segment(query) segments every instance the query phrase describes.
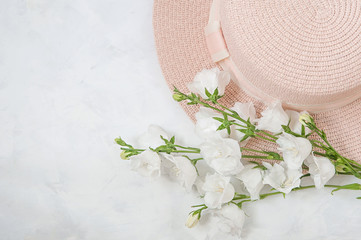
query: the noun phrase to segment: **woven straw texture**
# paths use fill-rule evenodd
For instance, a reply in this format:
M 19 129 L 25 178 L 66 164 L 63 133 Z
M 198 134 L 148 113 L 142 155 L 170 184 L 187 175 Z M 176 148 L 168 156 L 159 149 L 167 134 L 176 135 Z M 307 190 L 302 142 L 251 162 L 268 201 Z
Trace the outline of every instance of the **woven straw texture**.
M 360 81 L 361 73 L 361 2 L 353 0 L 334 1 L 328 0 L 294 0 L 290 1 L 278 0 L 268 1 L 249 0 L 245 1 L 223 1 L 221 8 L 221 20 L 223 32 L 229 50 L 234 61 L 240 70 L 252 84 L 265 93 L 286 102 L 301 104 L 316 104 L 333 102 L 361 92 L 361 85 Z
M 220 18 L 229 25 L 222 25 L 227 43 L 232 56 L 240 69 L 246 73 L 250 73 L 249 78 L 259 88 L 282 99 L 295 102 L 316 103 L 330 101 L 360 90 L 361 82 L 361 44 L 360 37 L 361 25 L 360 21 L 361 6 L 358 1 L 317 1 L 321 5 L 313 5 L 314 1 L 296 0 L 276 12 L 276 6 L 282 5 L 286 1 L 226 1 L 222 8 L 224 13 Z M 212 0 L 186 0 L 182 1 L 172 0 L 155 0 L 153 18 L 155 40 L 160 64 L 165 78 L 171 90 L 175 86 L 184 92 L 188 92 L 186 85 L 193 80 L 195 74 L 205 68 L 217 67 L 212 61 L 207 50 L 203 29 L 207 24 Z M 313 115 L 318 126 L 326 131 L 329 140 L 340 153 L 361 163 L 361 98 L 339 109 Z M 226 97 L 222 98 L 223 105 L 232 106 L 236 102 L 254 102 L 258 113 L 265 108 L 264 104 L 249 96 L 232 82 L 226 89 Z M 273 146 L 262 141 L 253 140 L 248 143 L 250 147 L 258 149 L 268 149 Z M 197 107 L 181 104 L 187 114 L 194 120 L 194 115 L 197 111 Z M 256 2 L 272 5 L 267 16 L 263 6 Z M 282 29 L 274 22 L 269 22 L 272 17 L 278 18 L 273 21 L 286 21 L 281 24 Z M 241 44 L 248 38 L 246 47 Z M 243 27 L 239 27 L 242 22 L 247 22 Z M 260 23 L 256 23 L 262 18 L 266 19 Z M 268 56 L 272 52 L 278 54 Z M 355 36 L 360 40 L 354 41 Z M 298 15 L 291 15 L 298 11 Z M 280 17 L 288 13 L 287 17 Z M 264 32 L 256 28 L 263 28 Z M 317 13 L 317 9 L 323 10 Z

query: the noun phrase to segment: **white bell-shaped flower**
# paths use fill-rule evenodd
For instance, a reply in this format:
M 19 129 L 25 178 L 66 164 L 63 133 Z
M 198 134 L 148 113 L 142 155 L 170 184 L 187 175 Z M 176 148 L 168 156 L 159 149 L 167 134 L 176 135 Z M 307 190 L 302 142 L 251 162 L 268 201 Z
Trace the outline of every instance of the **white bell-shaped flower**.
M 302 128 L 303 124 L 299 121 L 301 115 L 307 114 L 309 113 L 305 111 L 299 112 L 291 110 L 286 110 L 286 112 L 290 119 L 290 123 L 289 126 L 291 130 L 292 131 L 298 134 L 301 134 L 302 132 Z M 309 128 L 305 127 L 305 134 L 309 134 L 311 132 Z
M 171 179 L 177 182 L 181 185 L 184 186 L 187 191 L 190 192 L 194 183 L 195 183 L 197 177 L 197 173 L 195 168 L 191 162 L 190 161 L 190 160 L 183 156 L 174 156 L 170 154 L 160 154 L 163 158 L 162 164 L 163 170 L 162 172 L 166 173 Z
M 224 95 L 225 88 L 229 84 L 230 80 L 230 76 L 229 72 L 221 71 L 217 68 L 212 68 L 214 69 L 203 69 L 202 71 L 197 73 L 194 79 L 191 83 L 188 84 L 188 89 L 192 92 L 199 94 L 203 99 L 207 99 L 208 97 L 205 92 L 206 88 L 210 94 L 213 94 L 216 89 L 218 88 L 218 95 Z
M 242 181 L 245 187 L 250 194 L 252 200 L 256 200 L 259 199 L 259 194 L 264 185 L 263 183 L 263 179 L 262 174 L 263 176 L 263 171 L 259 168 L 254 168 L 258 165 L 254 164 L 249 164 L 245 165 L 243 170 L 236 176 L 238 179 Z
M 293 170 L 299 169 L 302 165 L 305 159 L 308 157 L 312 150 L 312 145 L 308 139 L 300 137 L 296 137 L 292 135 L 287 133 L 283 133 L 283 134 L 279 136 L 278 140 L 276 141 L 279 146 L 281 147 L 277 148 L 282 152 L 283 158 L 289 169 L 295 169 Z
M 294 188 L 299 187 L 301 182 L 300 178 L 302 175 L 301 169 L 297 170 L 288 169 L 286 164 L 283 162 L 280 164 L 275 163 L 273 166 L 267 162 L 263 162 L 263 164 L 267 169 L 265 173 L 264 179 L 263 182 L 264 184 L 268 184 L 277 190 L 286 194 L 290 192 Z
M 317 157 L 312 154 L 306 159 L 305 163 L 309 168 L 309 172 L 311 175 L 311 177 L 314 181 L 315 185 L 317 189 L 323 188 L 326 183 L 335 175 L 335 168 L 334 166 L 328 158 L 324 157 Z
M 280 101 L 275 101 L 277 102 L 274 102 L 267 108 L 262 112 L 261 113 L 262 117 L 259 119 L 257 119 L 258 124 L 257 125 L 257 129 L 261 130 L 265 130 L 269 131 L 273 133 L 278 133 L 282 132 L 283 129 L 281 125 L 287 125 L 289 120 L 287 113 L 283 110 L 282 105 Z
M 243 165 L 240 160 L 241 160 L 241 154 L 240 147 L 237 141 L 229 138 L 222 138 L 218 136 L 213 136 L 215 137 L 209 139 L 204 143 L 200 147 L 200 152 L 204 159 L 206 163 L 216 171 L 221 174 L 226 176 L 238 174 L 243 168 Z
M 228 135 L 227 131 L 228 130 L 224 129 L 217 131 L 218 128 L 221 124 L 221 122 L 214 119 L 214 117 L 218 117 L 220 118 L 224 117 L 222 115 L 217 113 L 210 109 L 209 108 L 201 107 L 199 111 L 195 115 L 196 119 L 195 130 L 197 135 L 204 139 L 208 139 L 209 138 L 214 136 L 212 135 L 218 135 L 222 137 L 227 137 Z
M 244 224 L 245 220 L 245 213 L 238 207 L 234 204 L 228 204 L 223 206 L 220 210 L 216 211 L 214 214 L 216 218 L 216 223 L 218 230 L 228 235 L 240 237 L 241 235 L 242 228 Z
M 251 123 L 255 123 L 256 115 L 256 111 L 254 106 L 252 102 L 243 103 L 237 102 L 236 102 L 234 106 L 231 109 L 237 112 L 239 116 L 243 119 L 247 121 L 249 118 Z M 246 129 L 236 125 L 232 125 L 231 127 L 231 131 L 230 138 L 234 139 L 238 141 L 242 140 L 245 134 L 235 129 Z M 240 121 L 237 121 L 237 123 L 246 127 L 246 124 Z M 242 146 L 246 145 L 247 141 L 247 140 L 241 143 Z
M 206 176 L 204 184 L 202 188 L 205 192 L 204 198 L 205 204 L 208 208 L 212 209 L 216 208 L 220 209 L 222 206 L 222 204 L 226 203 L 232 200 L 234 196 L 235 192 L 235 190 L 233 186 L 230 182 L 230 177 L 226 177 L 221 175 L 217 173 L 212 174 L 214 175 L 208 175 Z
M 161 172 L 161 160 L 158 154 L 150 150 L 146 150 L 141 153 L 130 157 L 131 169 L 135 171 L 136 171 L 143 176 L 152 177 L 152 178 L 159 177 Z
M 161 145 L 163 145 L 165 144 L 163 140 L 162 141 L 161 136 L 164 138 L 169 140 L 169 134 L 159 126 L 155 125 L 150 125 L 148 128 L 147 132 L 141 135 L 138 139 L 138 143 L 141 148 L 147 148 L 152 147 L 150 148 L 155 148 Z

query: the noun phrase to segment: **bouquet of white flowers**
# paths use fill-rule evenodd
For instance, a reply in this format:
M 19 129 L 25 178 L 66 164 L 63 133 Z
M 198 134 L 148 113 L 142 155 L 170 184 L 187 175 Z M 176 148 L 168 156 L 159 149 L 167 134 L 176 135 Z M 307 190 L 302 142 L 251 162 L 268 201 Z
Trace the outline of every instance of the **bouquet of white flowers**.
M 189 192 L 195 187 L 203 203 L 193 206 L 186 223 L 186 227 L 194 227 L 204 214 L 210 214 L 217 224 L 213 230 L 239 236 L 245 219 L 245 214 L 242 209 L 243 204 L 263 199 L 275 195 L 285 195 L 291 192 L 311 188 L 331 188 L 333 192 L 343 189 L 354 190 L 361 190 L 361 185 L 357 183 L 339 186 L 327 184 L 330 179 L 336 175 L 352 175 L 361 179 L 361 164 L 345 157 L 338 153 L 328 140 L 325 132 L 317 127 L 312 117 L 306 112 L 299 112 L 283 109 L 280 102 L 275 102 L 261 113 L 261 117 L 257 118 L 255 108 L 252 103 L 235 103 L 232 108 L 227 108 L 219 102 L 230 79 L 229 74 L 217 69 L 209 69 L 198 73 L 193 82 L 188 85 L 191 93 L 187 94 L 182 92 L 175 88 L 173 98 L 179 102 L 184 101 L 188 104 L 199 105 L 200 109 L 196 116 L 196 133 L 203 139 L 203 143 L 196 147 L 184 146 L 177 143 L 175 138 L 157 126 L 150 126 L 148 132 L 139 138 L 140 146 L 135 148 L 119 137 L 114 140 L 121 146 L 121 158 L 130 161 L 131 168 L 144 176 L 155 178 L 165 174 L 177 181 Z M 270 149 L 256 149 L 247 147 L 247 143 L 252 137 L 270 143 Z M 307 177 L 313 178 L 314 185 L 303 185 L 301 180 Z M 199 171 L 199 161 L 204 161 L 209 168 Z M 243 192 L 236 192 L 234 184 L 239 184 L 245 187 Z

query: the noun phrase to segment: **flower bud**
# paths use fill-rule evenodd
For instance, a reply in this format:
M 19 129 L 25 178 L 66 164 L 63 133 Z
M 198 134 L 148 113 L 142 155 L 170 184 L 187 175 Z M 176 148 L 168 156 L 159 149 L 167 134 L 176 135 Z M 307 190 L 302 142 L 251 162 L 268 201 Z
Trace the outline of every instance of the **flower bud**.
M 312 123 L 314 122 L 313 119 L 309 114 L 305 113 L 303 114 L 301 114 L 299 118 L 299 122 L 300 121 L 302 125 L 307 126 L 308 123 Z
M 344 173 L 349 172 L 349 169 L 346 165 L 342 164 L 337 164 L 335 168 L 338 173 Z
M 185 96 L 179 93 L 174 93 L 173 95 L 173 99 L 178 102 L 182 101 L 186 99 Z
M 126 160 L 128 160 L 128 154 L 124 149 L 120 154 L 121 159 Z
M 191 213 L 190 213 L 188 217 L 185 225 L 189 228 L 192 228 L 197 225 L 198 222 L 200 218 L 200 213 L 198 212 L 193 212 Z

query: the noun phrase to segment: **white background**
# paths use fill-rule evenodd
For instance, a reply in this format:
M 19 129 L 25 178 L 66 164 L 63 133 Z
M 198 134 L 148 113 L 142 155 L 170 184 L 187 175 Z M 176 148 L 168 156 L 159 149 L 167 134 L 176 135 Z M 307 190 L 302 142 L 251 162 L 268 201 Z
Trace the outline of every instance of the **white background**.
M 119 149 L 112 140 L 120 135 L 129 142 L 135 142 L 137 136 L 144 132 L 149 124 L 157 124 L 177 135 L 179 142 L 193 144 L 198 142 L 193 133 L 193 124 L 176 102 L 172 101 L 171 94 L 162 76 L 157 60 L 152 31 L 152 0 L 0 0 L 0 239 L 9 240 L 21 239 L 42 240 L 61 239 L 74 240 L 79 239 L 126 240 L 206 239 L 206 230 L 202 225 L 190 230 L 183 226 L 191 205 L 202 203 L 201 199 L 187 194 L 178 185 L 163 178 L 151 181 L 130 170 L 129 162 L 120 160 Z M 247 239 L 359 239 L 361 222 L 361 200 L 355 199 L 361 192 L 338 192 L 331 197 L 329 189 L 320 191 L 310 190 L 290 194 L 285 200 L 279 196 L 246 205 L 245 210 L 248 215 L 242 236 Z M 337 183 L 350 183 L 351 179 L 341 178 Z

